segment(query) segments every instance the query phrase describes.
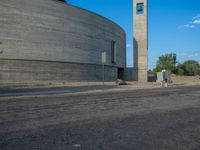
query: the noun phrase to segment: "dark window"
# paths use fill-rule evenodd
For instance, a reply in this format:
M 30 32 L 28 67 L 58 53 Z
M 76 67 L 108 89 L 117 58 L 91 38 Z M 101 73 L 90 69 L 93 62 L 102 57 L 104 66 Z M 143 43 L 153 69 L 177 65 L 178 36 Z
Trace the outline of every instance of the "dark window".
M 111 41 L 111 61 L 113 64 L 116 63 L 116 42 L 115 41 Z
M 136 8 L 137 9 L 136 12 L 138 14 L 144 14 L 144 3 L 137 3 Z

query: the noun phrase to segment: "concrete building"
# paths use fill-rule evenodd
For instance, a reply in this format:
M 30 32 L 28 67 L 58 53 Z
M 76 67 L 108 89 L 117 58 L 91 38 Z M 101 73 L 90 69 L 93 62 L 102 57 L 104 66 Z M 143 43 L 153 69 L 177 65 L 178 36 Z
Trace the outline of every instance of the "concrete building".
M 101 54 L 104 50 L 107 54 L 107 61 L 105 65 L 105 79 L 110 81 L 115 80 L 118 78 L 123 78 L 123 72 L 126 66 L 126 48 L 125 33 L 123 29 L 113 22 L 99 15 L 77 7 L 68 5 L 61 0 L 1 0 L 0 9 L 0 84 L 15 83 L 51 82 L 84 81 L 101 81 L 102 77 Z M 142 41 L 138 39 L 138 32 L 136 36 L 139 46 Z M 140 69 L 146 69 L 146 63 Z M 144 57 L 139 57 L 139 59 L 144 59 Z M 146 23 L 141 22 L 143 26 Z M 145 33 L 141 35 L 145 37 Z M 147 48 L 145 44 L 143 48 Z M 146 56 L 145 52 L 142 56 Z M 135 26 L 140 30 L 139 27 Z
M 134 28 L 133 26 L 134 30 L 134 77 L 137 81 L 142 82 L 147 82 L 148 78 L 147 70 L 148 68 L 148 63 L 147 59 L 148 53 L 147 51 L 148 47 L 148 9 L 147 11 L 148 0 L 134 0 Z

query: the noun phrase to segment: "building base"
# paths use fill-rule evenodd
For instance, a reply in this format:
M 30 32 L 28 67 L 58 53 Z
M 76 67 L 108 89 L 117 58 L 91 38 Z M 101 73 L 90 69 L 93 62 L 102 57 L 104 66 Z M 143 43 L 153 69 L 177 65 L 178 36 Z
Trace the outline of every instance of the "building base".
M 44 82 L 73 82 L 78 81 L 76 82 L 85 81 L 102 81 L 102 65 L 84 64 L 75 63 L 59 62 L 38 61 L 22 60 L 0 60 L 0 84 L 22 84 Z M 115 81 L 118 77 L 118 68 L 109 66 L 105 66 L 105 81 Z

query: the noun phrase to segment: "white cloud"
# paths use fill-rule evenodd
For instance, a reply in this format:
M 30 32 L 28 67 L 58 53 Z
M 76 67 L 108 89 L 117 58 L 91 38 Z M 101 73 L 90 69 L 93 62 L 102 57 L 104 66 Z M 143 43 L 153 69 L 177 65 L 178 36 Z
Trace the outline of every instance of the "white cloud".
M 195 16 L 194 15 L 193 20 L 198 19 L 200 18 L 200 14 L 199 14 Z
M 180 56 L 185 56 L 189 55 L 185 52 L 181 52 L 177 54 Z
M 193 54 L 187 56 L 191 58 L 192 57 L 198 57 L 199 55 L 199 53 L 198 52 L 194 52 Z
M 194 19 L 193 24 L 200 24 L 200 19 L 199 20 L 195 20 Z
M 177 55 L 183 58 L 190 58 L 199 57 L 200 55 L 200 51 L 181 51 L 177 53 Z
M 195 25 L 187 24 L 183 26 L 186 28 L 195 28 L 196 26 Z
M 128 48 L 132 48 L 134 46 L 131 44 L 127 44 L 126 47 Z
M 199 23 L 200 25 L 200 14 L 199 14 L 195 16 L 194 16 L 190 22 L 187 22 L 189 23 L 179 27 L 180 28 L 184 27 L 187 28 L 196 28 Z

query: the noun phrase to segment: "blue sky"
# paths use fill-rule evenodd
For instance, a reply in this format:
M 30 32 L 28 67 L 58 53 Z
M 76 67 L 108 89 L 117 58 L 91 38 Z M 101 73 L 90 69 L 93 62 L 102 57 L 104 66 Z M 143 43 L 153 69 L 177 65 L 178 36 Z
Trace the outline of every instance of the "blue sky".
M 148 0 L 149 9 L 149 47 L 148 51 L 149 69 L 153 68 L 156 64 L 157 59 L 160 55 L 168 53 L 177 53 L 178 62 L 182 62 L 189 59 L 193 59 L 200 62 L 200 0 Z M 132 26 L 132 0 L 68 0 L 68 3 L 78 6 L 97 13 L 108 18 L 113 21 L 117 23 L 126 31 L 127 41 L 127 66 L 133 66 L 133 37 L 132 35 L 133 31 Z

